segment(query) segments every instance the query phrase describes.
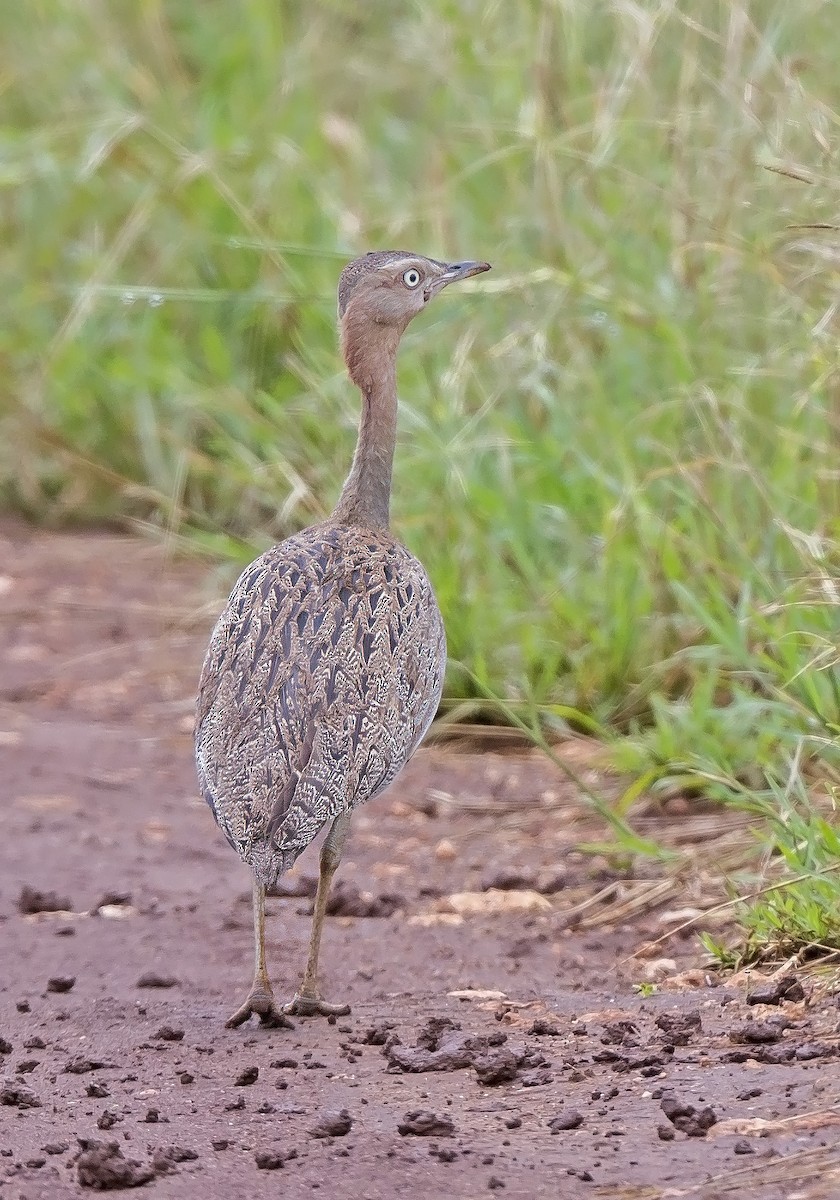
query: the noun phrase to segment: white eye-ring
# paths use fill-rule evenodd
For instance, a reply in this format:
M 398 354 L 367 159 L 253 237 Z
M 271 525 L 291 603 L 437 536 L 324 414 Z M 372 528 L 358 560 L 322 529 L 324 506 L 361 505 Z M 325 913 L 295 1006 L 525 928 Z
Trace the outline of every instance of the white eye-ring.
M 407 287 L 415 289 L 421 281 L 421 276 L 419 271 L 415 268 L 410 268 L 404 272 L 402 278 Z

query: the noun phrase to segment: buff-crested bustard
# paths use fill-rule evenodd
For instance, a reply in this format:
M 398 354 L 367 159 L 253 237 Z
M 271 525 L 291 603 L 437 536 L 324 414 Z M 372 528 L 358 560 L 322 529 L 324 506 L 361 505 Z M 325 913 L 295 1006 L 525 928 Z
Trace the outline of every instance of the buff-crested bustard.
M 290 1025 L 286 1015 L 343 1015 L 350 1008 L 324 1002 L 318 984 L 318 954 L 329 887 L 340 860 L 353 809 L 384 791 L 416 750 L 438 709 L 447 652 L 442 618 L 424 567 L 389 531 L 389 508 L 397 423 L 396 357 L 400 338 L 411 320 L 447 285 L 490 269 L 484 262 L 444 263 L 406 251 L 372 252 L 344 267 L 338 287 L 338 313 L 343 359 L 363 401 L 353 464 L 331 518 L 283 541 L 254 561 L 239 578 L 212 634 L 199 683 L 195 743 L 199 784 L 222 832 L 254 873 L 255 974 L 250 994 L 226 1024 L 234 1028 L 256 1014 L 264 1025 Z M 299 992 L 285 1007 L 276 1005 L 266 968 L 264 926 L 266 893 L 328 822 L 331 826 L 322 847 L 308 958 Z

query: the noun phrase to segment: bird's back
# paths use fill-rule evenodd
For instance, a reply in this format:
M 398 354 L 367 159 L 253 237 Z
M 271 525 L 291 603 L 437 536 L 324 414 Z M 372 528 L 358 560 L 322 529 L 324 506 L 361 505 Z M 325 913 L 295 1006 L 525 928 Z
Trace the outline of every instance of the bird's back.
M 430 724 L 440 699 L 446 654 L 443 624 L 427 574 L 417 559 L 386 532 L 330 522 L 309 528 L 267 551 L 242 573 L 213 632 L 199 684 L 196 730 L 196 758 L 201 788 L 224 834 L 264 883 L 271 884 L 330 819 L 381 792 L 407 762 Z

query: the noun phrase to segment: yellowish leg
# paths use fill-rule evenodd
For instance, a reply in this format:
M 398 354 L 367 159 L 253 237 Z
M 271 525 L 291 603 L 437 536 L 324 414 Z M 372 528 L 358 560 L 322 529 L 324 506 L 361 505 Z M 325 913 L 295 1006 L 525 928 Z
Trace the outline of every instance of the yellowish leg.
M 349 1005 L 330 1004 L 321 999 L 318 984 L 318 962 L 323 923 L 331 881 L 339 864 L 350 823 L 350 812 L 339 815 L 335 820 L 323 845 L 321 853 L 319 878 L 314 907 L 308 958 L 300 989 L 292 1000 L 283 1007 L 283 1013 L 304 1016 L 346 1016 L 350 1011 Z
M 242 1024 L 252 1016 L 258 1016 L 263 1026 L 294 1028 L 281 1009 L 277 1007 L 266 968 L 265 951 L 265 888 L 255 880 L 253 887 L 253 903 L 255 946 L 255 969 L 254 978 L 250 992 L 244 1003 L 226 1022 L 227 1028 L 235 1028 Z

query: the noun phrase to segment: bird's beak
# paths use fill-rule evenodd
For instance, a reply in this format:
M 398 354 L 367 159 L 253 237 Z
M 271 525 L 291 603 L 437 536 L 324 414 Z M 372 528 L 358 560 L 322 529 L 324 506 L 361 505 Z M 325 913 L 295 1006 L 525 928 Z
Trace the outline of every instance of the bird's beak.
M 427 290 L 431 294 L 435 294 L 453 282 L 457 282 L 492 269 L 489 263 L 476 261 L 466 261 L 457 263 L 448 264 L 443 274 L 434 279 Z
M 459 281 L 490 270 L 491 266 L 488 262 L 467 261 L 448 265 L 446 270 L 439 280 L 441 286 L 445 286 L 452 282 Z

